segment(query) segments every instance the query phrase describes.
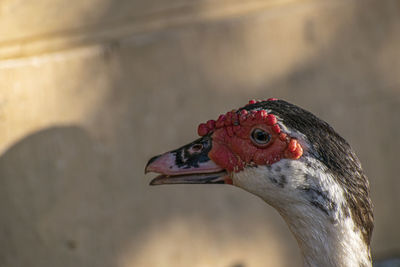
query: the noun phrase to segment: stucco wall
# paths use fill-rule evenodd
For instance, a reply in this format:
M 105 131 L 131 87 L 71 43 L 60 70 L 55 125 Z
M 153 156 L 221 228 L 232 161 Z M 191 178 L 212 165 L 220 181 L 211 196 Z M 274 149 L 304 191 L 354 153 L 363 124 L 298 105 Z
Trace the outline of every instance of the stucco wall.
M 94 0 L 77 2 L 40 0 L 32 2 L 8 0 L 0 2 L 0 211 L 0 266 L 97 266 L 301 266 L 297 245 L 283 221 L 273 209 L 254 196 L 230 186 L 178 186 L 148 187 L 151 176 L 142 173 L 149 156 L 174 148 L 195 138 L 197 124 L 246 103 L 248 99 L 278 97 L 302 106 L 326 120 L 351 143 L 357 152 L 370 179 L 376 219 L 372 248 L 376 257 L 400 251 L 400 186 L 398 157 L 400 130 L 400 3 L 395 0 L 373 1 L 358 0 L 238 1 L 184 1 L 120 1 Z

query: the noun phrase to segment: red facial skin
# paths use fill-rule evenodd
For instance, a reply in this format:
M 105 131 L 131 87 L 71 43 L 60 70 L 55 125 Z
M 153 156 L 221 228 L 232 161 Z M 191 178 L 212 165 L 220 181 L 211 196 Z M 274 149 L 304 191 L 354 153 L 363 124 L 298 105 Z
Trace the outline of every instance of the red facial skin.
M 252 111 L 248 112 L 244 109 L 239 113 L 234 110 L 218 117 L 220 118 L 216 121 L 211 120 L 206 123 L 199 125 L 198 130 L 199 135 L 203 136 L 212 132 L 212 137 L 213 141 L 212 148 L 208 155 L 215 163 L 230 172 L 240 172 L 245 166 L 260 165 L 270 165 L 284 158 L 293 159 L 297 159 L 301 157 L 303 153 L 303 149 L 296 139 L 292 138 L 282 131 L 277 123 L 277 118 L 272 114 L 267 114 L 266 110 Z M 267 144 L 261 145 L 251 139 L 251 133 L 256 128 L 261 129 L 267 132 L 271 135 L 271 139 Z M 251 100 L 248 104 L 254 104 L 256 100 Z

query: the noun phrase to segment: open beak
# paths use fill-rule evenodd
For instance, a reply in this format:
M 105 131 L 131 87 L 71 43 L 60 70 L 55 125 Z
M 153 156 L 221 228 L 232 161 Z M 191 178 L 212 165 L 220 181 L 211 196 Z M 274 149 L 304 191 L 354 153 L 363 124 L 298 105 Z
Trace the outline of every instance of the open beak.
M 212 138 L 208 135 L 193 142 L 175 150 L 151 158 L 148 162 L 145 169 L 145 173 L 150 172 L 155 172 L 160 174 L 150 182 L 150 185 L 173 184 L 213 184 L 217 183 L 222 184 L 226 183 L 231 184 L 231 180 L 229 177 L 227 172 L 216 164 L 209 158 L 208 154 L 212 147 Z

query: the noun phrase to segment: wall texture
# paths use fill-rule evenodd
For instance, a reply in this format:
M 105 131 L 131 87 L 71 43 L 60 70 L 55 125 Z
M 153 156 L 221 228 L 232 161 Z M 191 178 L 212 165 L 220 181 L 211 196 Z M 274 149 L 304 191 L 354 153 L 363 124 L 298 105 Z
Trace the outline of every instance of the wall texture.
M 304 107 L 326 120 L 351 143 L 359 155 L 371 182 L 376 221 L 372 247 L 374 256 L 379 257 L 400 251 L 400 188 L 398 156 L 400 149 L 400 48 L 400 5 L 398 0 L 373 1 L 369 0 L 269 0 L 261 1 L 211 0 L 129 1 L 94 0 L 75 2 L 42 0 L 29 3 L 17 0 L 3 0 L 0 4 L 0 211 L 0 266 L 105 266 L 127 267 L 134 266 L 301 266 L 297 245 L 283 221 L 274 210 L 252 195 L 230 186 L 178 186 L 148 187 L 151 175 L 143 176 L 144 165 L 149 157 L 195 139 L 198 123 L 245 104 L 249 99 L 274 97 L 283 98 Z

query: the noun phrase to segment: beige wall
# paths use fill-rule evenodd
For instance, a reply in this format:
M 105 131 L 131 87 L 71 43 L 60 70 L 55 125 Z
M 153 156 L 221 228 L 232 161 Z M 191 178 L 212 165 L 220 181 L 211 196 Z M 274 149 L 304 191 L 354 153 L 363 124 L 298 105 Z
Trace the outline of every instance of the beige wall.
M 371 1 L 360 0 L 236 1 L 181 0 L 167 1 L 113 1 L 101 0 L 77 1 L 27 1 L 7 0 L 0 3 L 0 208 L 0 266 L 97 266 L 300 266 L 300 256 L 295 242 L 283 221 L 274 210 L 252 195 L 230 186 L 178 186 L 148 187 L 151 175 L 143 176 L 144 165 L 150 156 L 173 148 L 195 138 L 198 123 L 245 104 L 250 98 L 283 98 L 306 108 L 331 123 L 355 148 L 371 181 L 376 220 L 372 251 L 376 257 L 400 251 L 400 185 L 398 160 L 400 129 L 400 5 L 397 0 Z

